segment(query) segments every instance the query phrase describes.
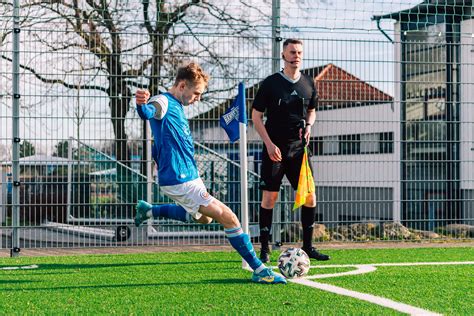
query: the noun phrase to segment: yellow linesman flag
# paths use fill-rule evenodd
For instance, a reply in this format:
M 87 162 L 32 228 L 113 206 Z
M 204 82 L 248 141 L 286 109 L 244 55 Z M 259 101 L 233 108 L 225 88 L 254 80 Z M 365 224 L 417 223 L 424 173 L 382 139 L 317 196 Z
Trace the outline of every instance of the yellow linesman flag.
M 307 149 L 305 146 L 300 172 L 297 190 L 296 192 L 295 201 L 294 205 L 293 210 L 295 210 L 305 204 L 307 198 L 311 193 L 315 192 L 315 186 L 313 176 L 309 164 Z

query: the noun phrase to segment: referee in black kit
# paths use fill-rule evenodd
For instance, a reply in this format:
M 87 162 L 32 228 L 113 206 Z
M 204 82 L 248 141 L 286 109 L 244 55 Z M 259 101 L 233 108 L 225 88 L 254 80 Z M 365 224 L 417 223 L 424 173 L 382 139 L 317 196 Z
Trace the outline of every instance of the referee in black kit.
M 286 39 L 283 44 L 282 57 L 284 61 L 284 66 L 283 70 L 267 77 L 262 83 L 253 102 L 252 119 L 256 130 L 264 143 L 262 156 L 261 179 L 262 199 L 259 218 L 261 249 L 260 258 L 263 262 L 268 262 L 270 257 L 269 240 L 272 224 L 273 209 L 278 196 L 283 177 L 285 174 L 293 188 L 297 189 L 304 148 L 305 144 L 309 143 L 311 128 L 315 121 L 316 115 L 317 95 L 313 78 L 300 72 L 303 54 L 303 41 L 296 39 Z M 330 257 L 317 251 L 312 245 L 312 237 L 315 218 L 316 197 L 314 192 L 306 199 L 301 216 L 303 231 L 303 249 L 309 257 L 318 260 L 329 260 Z M 266 124 L 262 123 L 265 112 L 267 117 Z

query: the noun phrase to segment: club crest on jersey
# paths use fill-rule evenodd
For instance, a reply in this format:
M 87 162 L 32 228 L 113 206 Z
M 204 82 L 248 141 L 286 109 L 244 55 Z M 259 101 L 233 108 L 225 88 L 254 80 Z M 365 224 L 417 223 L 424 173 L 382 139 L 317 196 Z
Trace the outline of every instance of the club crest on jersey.
M 200 194 L 201 198 L 205 200 L 209 199 L 210 198 L 210 194 L 206 191 L 201 191 Z

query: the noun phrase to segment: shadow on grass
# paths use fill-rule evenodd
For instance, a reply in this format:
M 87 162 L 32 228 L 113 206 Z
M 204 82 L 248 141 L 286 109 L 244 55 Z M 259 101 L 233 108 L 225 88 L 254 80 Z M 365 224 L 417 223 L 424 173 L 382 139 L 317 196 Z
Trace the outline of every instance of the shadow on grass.
M 245 278 L 239 279 L 236 278 L 232 279 L 206 280 L 199 281 L 183 282 L 174 282 L 152 283 L 124 284 L 112 284 L 90 285 L 81 285 L 77 286 L 73 285 L 69 286 L 51 287 L 41 287 L 14 289 L 7 289 L 10 291 L 19 291 L 23 292 L 30 291 L 34 292 L 39 291 L 52 291 L 56 290 L 60 291 L 67 290 L 71 290 L 78 289 L 76 290 L 91 289 L 112 289 L 125 288 L 154 287 L 161 287 L 165 288 L 170 287 L 179 287 L 181 288 L 187 286 L 203 285 L 204 286 L 211 284 L 229 285 L 236 284 L 247 284 L 251 283 L 250 278 Z M 13 279 L 11 283 L 18 281 L 14 280 Z M 25 283 L 30 281 L 20 281 Z
M 148 266 L 153 266 L 172 265 L 176 266 L 183 265 L 199 265 L 227 263 L 239 263 L 242 261 L 236 260 L 211 260 L 207 261 L 171 262 L 156 262 L 134 263 L 124 263 L 84 264 L 77 263 L 65 264 L 50 264 L 46 263 L 42 264 L 41 263 L 37 264 L 39 267 L 33 270 L 20 269 L 4 270 L 0 270 L 0 274 L 5 272 L 20 271 L 24 272 L 28 271 L 55 270 L 64 270 L 71 269 L 75 270 L 88 269 L 114 268 L 125 267 Z M 9 267 L 12 265 L 0 265 L 0 269 L 3 267 Z
M 39 281 L 29 280 L 0 280 L 0 285 L 9 284 L 15 284 L 30 283 L 38 282 Z

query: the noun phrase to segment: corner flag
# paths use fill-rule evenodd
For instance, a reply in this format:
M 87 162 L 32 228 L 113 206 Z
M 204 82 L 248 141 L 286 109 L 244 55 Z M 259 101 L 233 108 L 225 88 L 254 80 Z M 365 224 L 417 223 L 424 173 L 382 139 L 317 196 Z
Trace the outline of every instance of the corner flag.
M 308 157 L 307 148 L 305 145 L 304 151 L 297 189 L 295 197 L 295 202 L 293 207 L 293 211 L 294 210 L 305 204 L 307 196 L 314 192 L 315 192 L 315 186 L 314 181 L 310 167 Z
M 220 119 L 220 125 L 226 132 L 231 142 L 234 142 L 240 138 L 239 146 L 240 164 L 240 185 L 241 207 L 241 226 L 244 233 L 249 234 L 248 194 L 248 186 L 247 175 L 248 171 L 247 156 L 247 126 L 246 107 L 245 86 L 241 81 L 238 86 L 238 94 L 231 106 Z M 250 269 L 246 261 L 242 258 L 242 269 Z
M 239 122 L 247 125 L 245 94 L 245 87 L 243 83 L 239 83 L 238 90 L 238 94 L 236 98 L 233 102 L 231 106 L 224 114 L 220 119 L 220 123 L 221 127 L 225 130 L 231 142 L 235 142 L 240 138 L 239 127 Z

